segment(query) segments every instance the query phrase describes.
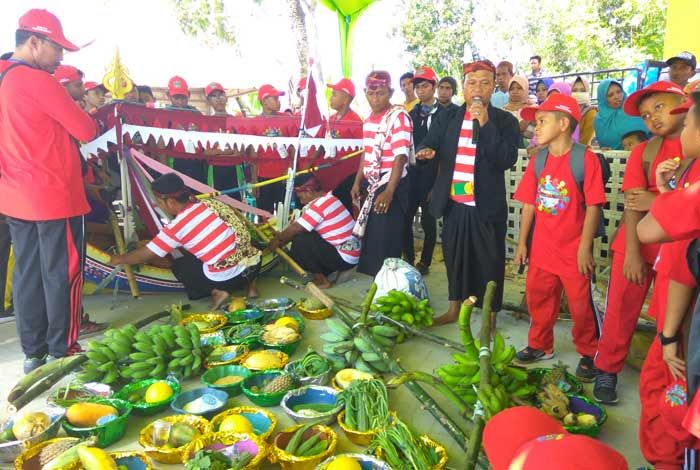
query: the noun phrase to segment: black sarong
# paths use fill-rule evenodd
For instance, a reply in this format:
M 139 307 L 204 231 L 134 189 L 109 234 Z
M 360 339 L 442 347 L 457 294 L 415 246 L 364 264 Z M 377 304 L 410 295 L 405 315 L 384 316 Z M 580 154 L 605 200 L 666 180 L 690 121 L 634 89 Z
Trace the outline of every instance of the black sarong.
M 473 295 L 478 298 L 477 306 L 481 307 L 487 283 L 492 280 L 499 284 L 492 304 L 493 311 L 499 311 L 502 304 L 505 262 L 505 242 L 506 226 L 481 221 L 476 207 L 457 203 L 450 201 L 445 213 L 442 240 L 444 258 L 447 272 L 449 301 L 463 300 Z
M 200 260 L 190 253 L 181 249 L 182 257 L 173 260 L 172 271 L 177 280 L 183 284 L 186 292 L 190 300 L 196 300 L 210 296 L 212 289 L 222 290 L 231 293 L 236 290 L 245 289 L 251 281 L 257 278 L 260 267 L 260 264 L 248 268 L 238 275 L 228 280 L 222 281 L 215 281 L 208 278 L 203 271 L 203 264 Z
M 337 271 L 345 271 L 354 267 L 354 265 L 347 263 L 340 255 L 334 246 L 326 241 L 315 231 L 299 233 L 292 239 L 290 255 L 303 269 L 310 273 L 315 274 L 321 273 L 326 276 Z
M 377 214 L 372 208 L 367 224 L 362 242 L 361 252 L 357 271 L 374 277 L 382 266 L 385 259 L 390 258 L 400 258 L 402 253 L 404 229 L 408 202 L 408 178 L 404 177 L 400 182 L 395 192 L 387 214 Z M 375 198 L 386 189 L 386 185 L 378 188 Z

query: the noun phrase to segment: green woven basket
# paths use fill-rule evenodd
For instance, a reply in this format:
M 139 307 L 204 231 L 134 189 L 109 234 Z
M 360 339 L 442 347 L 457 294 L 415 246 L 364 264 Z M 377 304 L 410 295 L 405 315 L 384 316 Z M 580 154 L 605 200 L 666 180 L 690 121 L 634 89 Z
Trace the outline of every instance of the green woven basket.
M 262 326 L 258 324 L 252 324 L 248 323 L 246 324 L 242 324 L 229 327 L 224 330 L 228 344 L 235 345 L 246 345 L 250 351 L 260 347 L 260 337 L 262 334 Z M 247 330 L 251 333 L 246 334 Z
M 563 426 L 570 434 L 581 434 L 590 436 L 595 438 L 600 432 L 601 428 L 607 419 L 607 413 L 603 407 L 589 398 L 580 395 L 570 394 L 566 394 L 569 398 L 569 408 L 572 413 L 585 413 L 594 415 L 598 423 L 594 426 L 587 427 L 577 426 Z
M 251 371 L 243 366 L 235 365 L 224 365 L 214 367 L 206 372 L 201 377 L 201 382 L 209 387 L 225 391 L 231 397 L 233 397 L 240 394 L 242 381 L 229 385 L 222 386 L 213 384 L 218 379 L 229 376 L 239 376 L 243 378 L 243 380 L 251 375 Z
M 126 429 L 129 416 L 132 410 L 132 405 L 125 400 L 115 399 L 100 399 L 98 400 L 92 400 L 89 402 L 112 406 L 118 410 L 119 416 L 115 419 L 105 424 L 87 428 L 78 428 L 73 426 L 65 420 L 62 424 L 63 428 L 69 436 L 73 437 L 86 438 L 93 435 L 97 437 L 96 447 L 104 448 L 116 442 L 124 436 Z
M 169 379 L 146 379 L 127 385 L 115 394 L 115 398 L 129 402 L 133 408 L 133 413 L 142 416 L 150 416 L 166 410 L 174 399 L 181 391 L 181 387 L 177 381 Z M 135 402 L 129 401 L 129 396 L 142 389 L 147 389 L 150 385 L 160 381 L 164 381 L 168 383 L 173 390 L 172 396 L 165 400 L 154 403 L 148 403 L 142 400 Z
M 566 390 L 560 384 L 559 388 L 565 393 L 570 394 L 581 394 L 583 391 L 583 385 L 574 375 L 567 372 L 565 375 L 566 381 L 570 386 L 570 389 Z M 534 385 L 539 386 L 543 376 L 552 370 L 552 368 L 530 368 L 528 371 L 529 381 Z
M 269 370 L 253 373 L 242 382 L 242 389 L 245 395 L 256 405 L 264 407 L 270 407 L 279 405 L 283 397 L 292 388 L 281 391 L 272 393 L 261 393 L 250 390 L 252 386 L 260 386 L 265 380 L 283 375 L 290 375 L 286 372 L 278 369 L 276 370 Z
M 267 343 L 260 339 L 260 344 L 266 349 L 273 349 L 284 352 L 289 356 L 293 355 L 293 354 L 298 348 L 302 340 L 301 335 L 298 339 L 292 342 L 284 344 L 273 344 Z

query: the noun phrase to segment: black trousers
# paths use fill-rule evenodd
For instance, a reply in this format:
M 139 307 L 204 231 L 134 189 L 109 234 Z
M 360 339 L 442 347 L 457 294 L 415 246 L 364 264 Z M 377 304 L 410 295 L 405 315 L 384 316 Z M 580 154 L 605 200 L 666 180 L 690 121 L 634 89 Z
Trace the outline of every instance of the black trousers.
M 252 280 L 256 279 L 260 268 L 260 265 L 247 269 L 237 276 L 231 279 L 224 281 L 214 281 L 205 276 L 203 269 L 203 263 L 193 255 L 185 250 L 180 250 L 183 256 L 173 260 L 172 271 L 177 280 L 183 284 L 190 300 L 196 300 L 210 296 L 212 289 L 222 290 L 230 293 L 236 290 L 245 289 Z
M 431 266 L 437 235 L 437 223 L 435 217 L 430 214 L 428 197 L 433 186 L 437 175 L 437 166 L 433 161 L 426 164 L 419 164 L 409 167 L 409 198 L 403 244 L 403 250 L 406 261 L 413 265 L 415 261 L 415 256 L 413 226 L 413 220 L 420 206 L 421 209 L 421 223 L 425 236 L 420 262 L 426 266 Z
M 191 159 L 175 158 L 173 164 L 173 169 L 190 177 L 202 183 L 207 184 L 207 164 L 202 160 Z
M 315 231 L 299 233 L 292 239 L 290 254 L 293 259 L 297 261 L 302 268 L 310 273 L 328 275 L 337 271 L 345 271 L 355 266 L 346 262 L 340 255 L 334 246 L 326 241 Z
M 238 179 L 235 165 L 229 166 L 213 166 L 213 178 L 214 188 L 218 190 L 226 190 L 238 187 L 245 182 L 239 182 Z M 242 201 L 240 191 L 232 194 L 229 194 L 229 196 Z
M 400 182 L 395 192 L 387 214 L 378 214 L 372 209 L 366 227 L 357 271 L 371 276 L 375 276 L 387 258 L 400 258 L 402 251 L 402 243 L 408 203 L 408 182 L 405 176 Z M 386 189 L 386 184 L 378 189 L 374 199 Z
M 5 296 L 7 285 L 6 285 L 8 274 L 8 265 L 11 246 L 11 240 L 9 227 L 3 218 L 0 216 L 0 312 L 5 312 Z
M 13 273 L 13 298 L 17 327 L 22 349 L 26 356 L 41 356 L 47 353 L 57 357 L 64 357 L 76 345 L 80 329 L 82 297 L 84 251 L 84 218 L 80 217 L 47 221 L 28 221 L 7 217 L 14 247 L 15 265 Z

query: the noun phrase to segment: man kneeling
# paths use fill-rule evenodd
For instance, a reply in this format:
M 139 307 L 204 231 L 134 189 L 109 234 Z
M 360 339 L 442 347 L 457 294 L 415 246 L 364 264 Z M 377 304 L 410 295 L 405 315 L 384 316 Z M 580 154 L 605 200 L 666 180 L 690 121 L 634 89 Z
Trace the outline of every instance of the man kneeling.
M 303 268 L 314 276 L 313 281 L 319 288 L 329 288 L 333 283 L 327 278 L 331 273 L 348 271 L 358 263 L 360 251 L 360 241 L 352 234 L 354 221 L 350 213 L 337 197 L 330 192 L 324 192 L 317 178 L 313 177 L 295 188 L 298 198 L 305 207 L 302 216 L 272 239 L 269 246 L 273 250 L 291 241 L 291 255 Z
M 212 309 L 218 309 L 225 301 L 233 290 L 247 288 L 247 297 L 257 297 L 255 282 L 261 264 L 261 253 L 251 243 L 247 227 L 231 207 L 215 199 L 194 200 L 180 177 L 172 172 L 161 176 L 152 182 L 152 190 L 159 207 L 174 219 L 146 245 L 124 255 L 114 255 L 109 262 L 113 264 L 141 264 L 172 253 L 174 258 L 172 268 L 173 274 L 185 287 L 188 297 L 192 300 L 200 299 L 208 296 L 212 297 Z

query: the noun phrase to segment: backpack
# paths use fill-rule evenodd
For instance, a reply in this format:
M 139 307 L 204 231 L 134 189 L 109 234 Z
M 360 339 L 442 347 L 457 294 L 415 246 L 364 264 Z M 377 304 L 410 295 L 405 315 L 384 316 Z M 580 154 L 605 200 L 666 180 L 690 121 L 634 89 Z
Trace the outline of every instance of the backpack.
M 587 146 L 578 143 L 574 143 L 569 155 L 569 166 L 580 193 L 583 195 L 584 171 L 584 159 Z M 535 174 L 538 181 L 546 163 L 548 155 L 548 148 L 544 147 L 539 150 L 535 158 L 534 167 Z M 600 163 L 603 186 L 606 186 L 611 175 L 611 169 L 609 164 L 603 154 L 595 153 Z M 605 235 L 606 222 L 601 208 L 600 219 L 596 232 L 595 237 L 601 237 Z

